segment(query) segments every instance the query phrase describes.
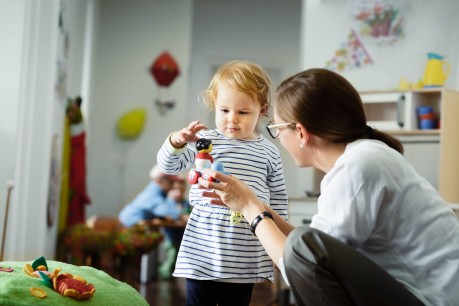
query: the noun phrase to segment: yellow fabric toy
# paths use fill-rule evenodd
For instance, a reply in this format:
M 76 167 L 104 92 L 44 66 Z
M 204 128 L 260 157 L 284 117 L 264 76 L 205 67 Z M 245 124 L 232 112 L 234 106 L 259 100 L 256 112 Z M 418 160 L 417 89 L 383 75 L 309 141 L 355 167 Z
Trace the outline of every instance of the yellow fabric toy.
M 143 130 L 145 124 L 146 116 L 146 110 L 143 108 L 138 108 L 130 111 L 121 116 L 118 120 L 117 125 L 117 131 L 120 138 L 125 139 L 132 139 L 136 138 L 140 135 Z

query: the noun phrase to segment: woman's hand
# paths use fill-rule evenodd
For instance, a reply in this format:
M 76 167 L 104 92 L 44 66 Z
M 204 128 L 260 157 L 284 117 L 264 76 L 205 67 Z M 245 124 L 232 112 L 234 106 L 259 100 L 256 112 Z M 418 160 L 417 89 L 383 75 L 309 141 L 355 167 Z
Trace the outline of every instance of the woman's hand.
M 251 220 L 267 208 L 265 206 L 257 197 L 247 184 L 232 176 L 229 176 L 217 171 L 209 169 L 204 169 L 205 174 L 219 181 L 218 183 L 209 181 L 199 177 L 199 184 L 207 189 L 212 189 L 215 191 L 204 191 L 203 196 L 211 198 L 211 204 L 225 205 L 234 211 L 239 212 L 248 220 Z
M 184 128 L 179 131 L 173 133 L 170 137 L 170 141 L 172 145 L 176 148 L 180 148 L 184 146 L 188 143 L 191 142 L 196 142 L 199 138 L 195 135 L 201 130 L 207 129 L 206 125 L 202 124 L 201 125 L 199 121 L 192 121 L 188 126 Z
M 243 215 L 246 220 L 250 223 L 261 213 L 267 210 L 271 212 L 273 216 L 273 220 L 267 218 L 260 222 L 256 230 L 256 234 L 268 254 L 277 266 L 279 263 L 279 259 L 282 257 L 286 236 L 293 228 L 288 222 L 283 219 L 275 212 L 258 199 L 255 194 L 248 185 L 233 176 L 229 176 L 211 169 L 205 169 L 204 173 L 219 181 L 218 183 L 199 178 L 199 183 L 202 187 L 215 190 L 213 191 L 204 191 L 202 196 L 212 198 L 211 203 L 225 205 L 234 211 L 239 212 Z

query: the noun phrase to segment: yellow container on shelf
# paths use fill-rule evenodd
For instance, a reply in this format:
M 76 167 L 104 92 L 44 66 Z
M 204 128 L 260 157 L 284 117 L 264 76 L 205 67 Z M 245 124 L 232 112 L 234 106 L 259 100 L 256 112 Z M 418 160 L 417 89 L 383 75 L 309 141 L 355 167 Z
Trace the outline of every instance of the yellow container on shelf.
M 435 53 L 428 53 L 428 60 L 425 68 L 423 80 L 424 87 L 440 87 L 444 86 L 446 80 L 450 72 L 450 64 L 444 60 L 444 57 Z

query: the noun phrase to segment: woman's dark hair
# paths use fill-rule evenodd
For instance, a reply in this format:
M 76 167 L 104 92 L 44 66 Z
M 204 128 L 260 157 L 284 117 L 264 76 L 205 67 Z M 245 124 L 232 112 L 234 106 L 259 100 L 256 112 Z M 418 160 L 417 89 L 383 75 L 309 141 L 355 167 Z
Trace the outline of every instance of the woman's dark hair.
M 300 123 L 313 134 L 334 143 L 349 143 L 359 139 L 369 138 L 382 141 L 395 150 L 403 154 L 403 146 L 399 141 L 387 133 L 368 127 L 363 105 L 359 94 L 355 88 L 341 75 L 326 69 L 315 68 L 304 71 L 286 79 L 278 86 L 275 96 L 276 113 L 287 122 L 296 122 Z

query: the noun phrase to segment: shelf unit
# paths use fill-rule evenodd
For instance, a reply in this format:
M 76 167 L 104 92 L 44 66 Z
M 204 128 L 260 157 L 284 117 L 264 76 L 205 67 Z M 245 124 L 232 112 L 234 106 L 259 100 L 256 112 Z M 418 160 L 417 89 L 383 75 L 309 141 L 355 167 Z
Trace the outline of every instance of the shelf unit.
M 459 91 L 442 88 L 431 88 L 408 91 L 366 91 L 360 93 L 369 125 L 377 129 L 388 132 L 398 138 L 404 143 L 438 143 L 438 160 L 426 159 L 424 164 L 438 167 L 438 190 L 445 200 L 453 205 L 459 205 Z M 438 121 L 437 128 L 429 130 L 420 130 L 416 114 L 417 106 L 431 106 Z
M 408 131 L 419 130 L 418 126 L 418 122 L 415 109 L 419 106 L 431 106 L 438 121 L 441 122 L 440 116 L 441 112 L 441 102 L 443 94 L 447 90 L 439 88 L 431 88 L 429 89 L 422 89 L 410 91 L 372 91 L 360 92 L 363 104 L 367 117 L 370 126 L 383 130 L 390 131 Z

